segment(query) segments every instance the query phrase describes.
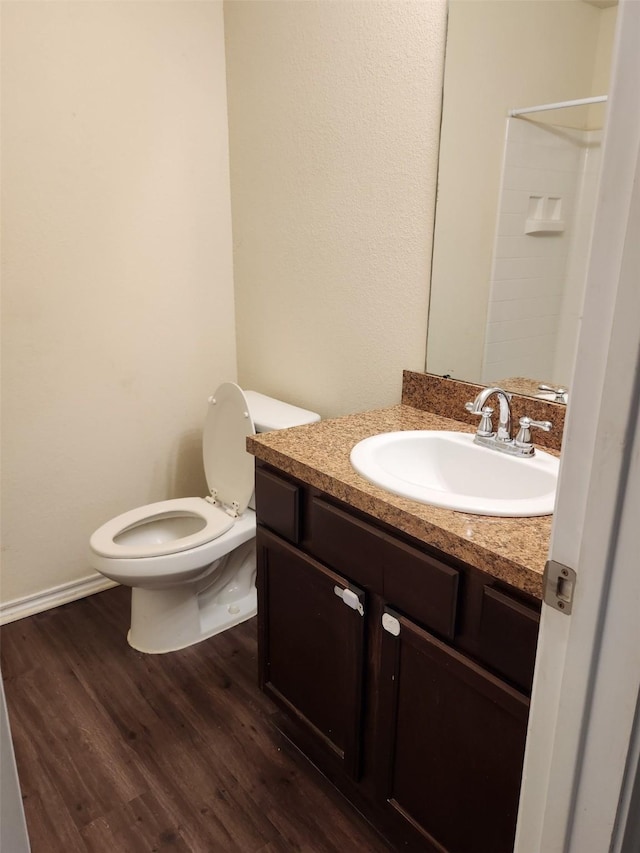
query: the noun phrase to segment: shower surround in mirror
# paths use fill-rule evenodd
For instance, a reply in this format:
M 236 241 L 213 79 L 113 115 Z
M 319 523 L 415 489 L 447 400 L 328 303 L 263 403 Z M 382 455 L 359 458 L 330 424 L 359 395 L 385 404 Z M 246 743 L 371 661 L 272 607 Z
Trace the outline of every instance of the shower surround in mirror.
M 599 168 L 602 131 L 570 129 L 519 118 L 508 118 L 507 129 L 493 258 L 482 375 L 484 384 L 512 376 L 537 376 L 542 381 L 566 386 L 571 379 L 584 295 L 586 270 Z

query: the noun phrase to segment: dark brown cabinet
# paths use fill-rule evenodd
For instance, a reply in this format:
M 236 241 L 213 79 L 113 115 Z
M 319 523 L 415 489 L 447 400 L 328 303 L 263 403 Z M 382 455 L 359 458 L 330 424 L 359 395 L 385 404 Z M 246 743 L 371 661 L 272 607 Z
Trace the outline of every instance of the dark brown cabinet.
M 256 471 L 260 684 L 283 711 L 283 729 L 398 849 L 444 853 L 510 853 L 513 845 L 539 616 L 538 602 L 429 547 L 397 535 L 393 531 L 308 486 L 260 465 Z
M 507 853 L 512 850 L 529 702 L 520 693 L 400 615 L 386 611 L 393 632 L 383 631 L 380 683 L 381 711 L 379 721 L 379 796 L 401 820 L 409 822 L 425 838 L 425 848 L 470 853 Z
M 357 778 L 359 770 L 364 640 L 364 594 L 337 575 L 275 536 L 261 530 L 258 536 L 260 567 L 259 592 L 263 615 L 260 624 L 260 679 L 262 688 L 286 711 L 311 733 L 315 735 L 343 765 L 350 776 Z M 352 595 L 348 598 L 356 607 L 346 606 L 340 594 L 346 590 Z

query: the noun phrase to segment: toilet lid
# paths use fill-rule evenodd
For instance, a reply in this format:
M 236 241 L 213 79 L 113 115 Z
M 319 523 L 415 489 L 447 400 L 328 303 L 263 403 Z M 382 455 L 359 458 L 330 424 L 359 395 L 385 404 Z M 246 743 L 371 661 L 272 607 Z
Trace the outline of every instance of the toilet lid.
M 246 437 L 255 433 L 247 402 L 243 392 L 239 386 L 233 383 L 223 383 L 209 400 L 209 406 L 203 430 L 203 458 L 206 477 L 210 492 L 216 500 L 228 507 L 234 506 L 240 515 L 247 507 L 254 489 L 254 460 L 246 450 Z

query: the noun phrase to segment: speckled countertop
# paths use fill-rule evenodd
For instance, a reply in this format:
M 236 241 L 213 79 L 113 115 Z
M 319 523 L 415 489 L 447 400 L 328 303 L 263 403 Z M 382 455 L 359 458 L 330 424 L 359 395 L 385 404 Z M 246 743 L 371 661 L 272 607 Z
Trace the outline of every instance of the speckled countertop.
M 391 494 L 367 481 L 355 472 L 349 461 L 350 451 L 357 442 L 369 436 L 388 431 L 422 429 L 473 431 L 470 425 L 403 404 L 388 408 L 326 420 L 315 424 L 248 437 L 247 448 L 254 456 L 373 517 L 390 525 L 538 598 L 542 598 L 542 576 L 547 556 L 552 516 L 528 518 L 500 518 L 467 514 L 423 504 Z

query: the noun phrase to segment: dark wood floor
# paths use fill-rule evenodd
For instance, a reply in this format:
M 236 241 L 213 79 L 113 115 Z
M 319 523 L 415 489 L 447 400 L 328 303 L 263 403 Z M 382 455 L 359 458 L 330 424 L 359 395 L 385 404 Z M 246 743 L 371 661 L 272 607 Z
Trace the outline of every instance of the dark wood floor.
M 2 670 L 33 853 L 188 851 L 199 853 L 307 851 L 311 853 L 365 851 L 380 853 L 389 849 L 358 815 L 276 730 L 272 705 L 257 688 L 256 626 L 255 619 L 184 651 L 157 656 L 139 654 L 128 646 L 125 638 L 129 617 L 129 589 L 116 588 L 2 628 Z

